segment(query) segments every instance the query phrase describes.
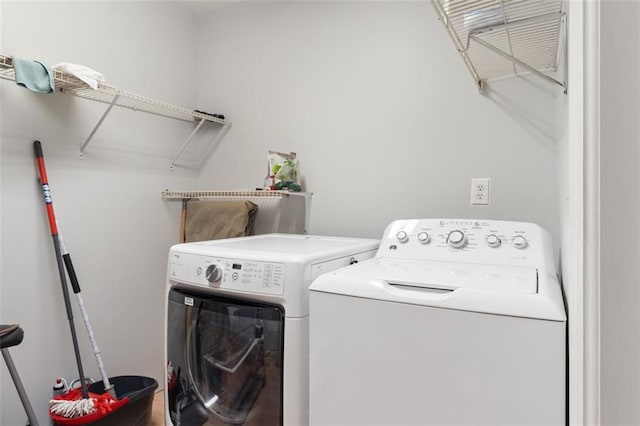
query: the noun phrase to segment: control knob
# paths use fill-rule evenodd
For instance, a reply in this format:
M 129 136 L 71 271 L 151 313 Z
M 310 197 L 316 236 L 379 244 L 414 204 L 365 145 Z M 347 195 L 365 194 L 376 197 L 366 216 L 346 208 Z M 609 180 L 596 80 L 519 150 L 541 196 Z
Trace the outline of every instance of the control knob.
M 467 242 L 467 238 L 463 232 L 459 230 L 454 230 L 449 233 L 447 237 L 447 244 L 453 248 L 460 249 L 466 246 Z
M 426 232 L 421 232 L 417 234 L 418 241 L 422 244 L 428 244 L 430 241 L 430 235 Z
M 517 235 L 512 238 L 512 243 L 514 247 L 518 249 L 522 249 L 526 248 L 528 244 L 526 239 L 522 236 L 521 235 Z
M 409 238 L 407 233 L 404 231 L 399 231 L 396 235 L 397 240 L 401 243 L 403 243 L 407 242 Z
M 495 234 L 491 234 L 486 237 L 486 241 L 489 247 L 493 248 L 497 248 L 501 245 L 501 241 L 499 237 Z
M 209 265 L 206 270 L 205 275 L 207 281 L 211 283 L 215 283 L 221 280 L 222 276 L 222 273 L 220 269 L 217 265 Z

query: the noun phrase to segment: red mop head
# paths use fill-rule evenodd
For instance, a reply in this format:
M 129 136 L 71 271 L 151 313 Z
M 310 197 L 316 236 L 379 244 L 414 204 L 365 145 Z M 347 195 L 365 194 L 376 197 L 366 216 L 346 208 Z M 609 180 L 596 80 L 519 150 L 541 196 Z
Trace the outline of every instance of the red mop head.
M 50 417 L 56 424 L 73 426 L 78 425 L 83 425 L 97 421 L 127 404 L 129 400 L 127 397 L 117 400 L 107 393 L 101 395 L 89 392 L 89 398 L 83 398 L 81 388 L 74 388 L 62 395 L 57 396 L 50 401 Z

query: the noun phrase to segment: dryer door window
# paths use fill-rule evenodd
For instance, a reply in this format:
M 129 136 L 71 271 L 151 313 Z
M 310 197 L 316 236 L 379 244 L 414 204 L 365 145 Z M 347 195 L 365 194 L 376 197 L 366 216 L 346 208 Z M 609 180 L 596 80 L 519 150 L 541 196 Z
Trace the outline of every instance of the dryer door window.
M 169 295 L 167 334 L 168 378 L 168 401 L 173 424 L 186 426 L 238 424 L 249 425 L 282 425 L 282 369 L 284 334 L 284 309 L 280 306 L 231 299 L 176 289 L 172 289 Z

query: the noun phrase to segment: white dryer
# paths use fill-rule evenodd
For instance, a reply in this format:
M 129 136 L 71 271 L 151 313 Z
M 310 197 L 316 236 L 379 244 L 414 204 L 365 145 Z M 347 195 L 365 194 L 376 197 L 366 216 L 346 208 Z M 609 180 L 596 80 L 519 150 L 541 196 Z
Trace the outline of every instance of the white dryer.
M 264 426 L 271 425 L 299 426 L 308 424 L 308 341 L 309 311 L 308 288 L 313 279 L 322 274 L 373 257 L 379 244 L 378 240 L 284 234 L 266 234 L 254 236 L 176 245 L 170 249 L 168 263 L 166 323 L 165 341 L 167 370 L 165 388 L 166 425 L 179 426 L 221 425 L 236 424 Z
M 566 425 L 566 317 L 561 288 L 554 266 L 551 240 L 546 232 L 535 224 L 488 220 L 397 220 L 387 227 L 376 257 L 347 269 L 322 275 L 310 286 L 310 422 L 311 426 L 372 425 Z

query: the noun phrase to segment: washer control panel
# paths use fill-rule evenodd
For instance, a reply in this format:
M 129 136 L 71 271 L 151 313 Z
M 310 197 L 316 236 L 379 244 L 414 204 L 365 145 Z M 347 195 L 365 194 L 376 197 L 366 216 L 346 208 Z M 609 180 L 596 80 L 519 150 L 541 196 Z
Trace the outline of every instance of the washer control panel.
M 398 220 L 391 223 L 385 231 L 377 256 L 408 258 L 433 259 L 476 262 L 527 264 L 534 260 L 540 261 L 544 255 L 543 244 L 550 244 L 548 233 L 533 223 L 503 221 L 459 219 L 419 219 L 417 220 Z
M 222 258 L 173 252 L 170 258 L 169 275 L 171 280 L 209 287 L 247 292 L 276 295 L 282 295 L 284 292 L 286 267 L 284 263 L 264 262 Z

